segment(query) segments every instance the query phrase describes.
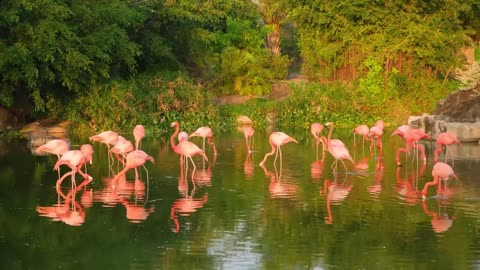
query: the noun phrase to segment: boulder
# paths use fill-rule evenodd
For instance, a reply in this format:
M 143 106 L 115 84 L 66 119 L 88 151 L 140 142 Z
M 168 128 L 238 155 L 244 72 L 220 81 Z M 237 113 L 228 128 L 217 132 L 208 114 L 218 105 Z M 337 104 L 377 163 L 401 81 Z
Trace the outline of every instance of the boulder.
M 425 114 L 421 116 L 411 116 L 408 120 L 409 125 L 413 127 L 422 129 L 434 139 L 436 139 L 440 133 L 447 132 L 455 136 L 462 142 L 478 142 L 480 139 L 480 92 L 478 87 L 466 90 L 460 90 L 452 93 L 438 103 L 434 112 L 434 115 Z
M 438 103 L 435 110 L 433 114 L 436 115 L 440 115 L 452 118 L 457 122 L 475 122 L 480 121 L 480 89 L 474 89 L 464 90 L 460 90 L 452 93 Z

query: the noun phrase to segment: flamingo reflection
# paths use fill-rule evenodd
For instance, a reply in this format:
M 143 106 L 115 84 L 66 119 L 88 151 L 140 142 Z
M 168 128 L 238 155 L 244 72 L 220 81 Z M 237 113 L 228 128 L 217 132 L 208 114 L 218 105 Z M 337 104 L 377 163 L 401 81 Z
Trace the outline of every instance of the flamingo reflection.
M 248 152 L 246 156 L 246 158 L 243 165 L 245 166 L 243 167 L 245 175 L 249 178 L 250 178 L 253 176 L 254 170 L 254 163 L 253 156 L 252 152 Z
M 37 213 L 41 216 L 47 217 L 55 221 L 61 221 L 68 225 L 74 226 L 78 226 L 82 225 L 85 221 L 85 213 L 82 206 L 76 199 L 76 192 L 81 190 L 81 189 L 92 181 L 89 179 L 85 179 L 82 183 L 75 188 L 70 189 L 69 193 L 65 195 L 61 190 L 60 186 L 56 185 L 56 190 L 58 195 L 58 199 L 57 203 L 52 206 L 37 206 L 36 209 Z
M 133 223 L 138 223 L 142 222 L 146 220 L 150 214 L 154 212 L 154 206 L 147 207 L 148 197 L 148 190 L 146 190 L 144 182 L 138 179 L 135 179 L 134 184 L 126 185 L 127 189 L 120 192 L 123 196 L 119 196 L 119 200 L 121 204 L 125 207 L 126 211 L 126 216 L 129 221 Z M 131 194 L 127 199 L 125 194 Z
M 319 180 L 323 174 L 324 170 L 324 168 L 325 162 L 324 164 L 325 155 L 322 155 L 322 159 L 313 161 L 311 164 L 310 169 L 310 174 L 312 178 L 312 179 Z
M 202 208 L 208 200 L 208 193 L 205 193 L 203 196 L 196 198 L 194 196 L 196 188 L 193 188 L 191 194 L 186 193 L 186 196 L 175 200 L 171 207 L 170 218 L 174 222 L 175 226 L 173 230 L 174 233 L 178 233 L 180 230 L 180 223 L 178 218 L 178 214 L 183 217 L 187 217 L 197 211 L 197 209 Z
M 437 211 L 429 211 L 425 199 L 422 203 L 422 207 L 425 213 L 426 214 L 431 217 L 431 224 L 433 229 L 435 233 L 442 233 L 446 231 L 452 226 L 454 218 L 449 216 L 446 210 L 446 205 L 449 204 L 445 201 L 437 199 L 438 209 Z
M 329 224 L 333 224 L 333 218 L 331 210 L 331 204 L 338 205 L 343 201 L 344 201 L 354 186 L 350 183 L 346 183 L 346 176 L 343 183 L 338 183 L 336 175 L 335 176 L 335 180 L 336 181 L 332 182 L 328 179 L 325 180 L 324 185 L 324 191 L 327 195 L 326 198 L 327 216 L 325 219 L 325 223 Z M 322 195 L 322 190 L 321 193 Z
M 418 179 L 423 176 L 426 168 L 426 163 L 422 163 L 420 168 L 417 170 L 412 166 L 408 174 L 408 167 L 405 171 L 405 177 L 401 177 L 401 167 L 397 167 L 396 172 L 396 189 L 399 194 L 399 198 L 403 200 L 408 204 L 412 205 L 418 202 L 419 198 L 420 198 L 418 188 Z
M 266 176 L 270 178 L 269 190 L 272 198 L 290 198 L 294 196 L 298 191 L 298 186 L 293 184 L 287 183 L 283 181 L 282 180 L 282 170 L 278 171 L 277 170 L 276 166 L 274 166 L 275 170 L 275 172 L 268 171 L 264 165 L 260 165 L 264 171 Z
M 375 167 L 375 182 L 371 185 L 368 188 L 369 193 L 374 196 L 378 196 L 382 189 L 382 183 L 384 174 L 383 157 L 383 153 L 382 149 L 378 149 L 378 154 Z

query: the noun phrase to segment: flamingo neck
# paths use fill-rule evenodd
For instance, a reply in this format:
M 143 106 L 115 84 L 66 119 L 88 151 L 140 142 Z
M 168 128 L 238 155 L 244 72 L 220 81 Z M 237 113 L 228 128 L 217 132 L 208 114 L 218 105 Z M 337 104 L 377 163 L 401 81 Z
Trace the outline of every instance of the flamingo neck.
M 434 180 L 430 182 L 427 182 L 424 187 L 421 193 L 422 193 L 423 196 L 426 196 L 427 192 L 429 186 L 433 186 L 438 184 L 439 181 L 438 176 L 435 175 L 434 178 Z
M 333 122 L 330 126 L 329 124 L 329 133 L 327 139 L 327 150 L 330 146 L 332 133 L 333 131 Z
M 276 146 L 270 141 L 271 149 L 272 147 L 271 152 L 267 153 L 261 163 L 260 163 L 261 165 L 264 164 L 267 158 L 275 153 L 276 150 Z
M 175 125 L 175 131 L 170 138 L 170 143 L 172 150 L 176 151 L 176 146 L 174 140 L 174 138 L 178 135 L 179 131 L 179 125 L 177 122 Z

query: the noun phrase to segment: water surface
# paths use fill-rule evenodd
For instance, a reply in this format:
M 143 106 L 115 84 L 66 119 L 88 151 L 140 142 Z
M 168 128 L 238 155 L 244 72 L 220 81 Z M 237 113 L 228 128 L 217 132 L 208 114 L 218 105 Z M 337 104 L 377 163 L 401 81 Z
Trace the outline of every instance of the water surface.
M 420 192 L 426 182 L 431 181 L 434 142 L 423 142 L 427 155 L 426 164 L 402 155 L 402 167 L 395 164 L 395 150 L 405 145 L 399 137 L 389 137 L 392 131 L 387 129 L 381 153 L 362 146 L 361 139 L 353 147 L 353 136 L 349 130 L 335 130 L 333 136 L 344 141 L 356 161 L 355 166 L 347 162 L 347 173 L 340 163 L 336 174 L 331 167 L 333 159 L 328 152 L 316 158 L 314 141 L 308 131 L 286 132 L 298 140 L 298 144 L 290 143 L 282 147 L 283 161 L 274 165 L 274 155 L 261 167 L 259 163 L 270 149 L 267 133 L 256 131 L 252 154 L 248 154 L 242 133 L 217 134 L 214 138 L 219 154 L 215 159 L 207 146 L 208 164 L 194 157 L 197 168 L 193 173 L 191 163 L 186 173 L 182 170 L 179 157 L 170 148 L 167 138 L 144 138 L 140 148 L 156 159 L 154 164 L 148 163 L 138 170 L 138 179 L 132 169 L 113 188 L 111 180 L 123 167 L 116 162 L 109 162 L 105 145 L 94 143 L 94 163 L 86 168 L 93 180 L 89 182 L 76 175 L 77 189 L 72 189 L 69 177 L 56 189 L 57 173 L 53 169 L 57 156 L 39 156 L 33 154 L 28 141 L 1 142 L 0 161 L 0 240 L 2 269 L 476 269 L 480 268 L 480 182 L 479 145 L 473 144 L 451 147 L 454 161 L 449 161 L 459 178 L 458 182 L 452 180 L 440 196 L 436 196 L 436 188 L 430 187 L 426 201 L 422 201 Z M 88 138 L 69 138 L 73 149 L 88 142 Z M 201 145 L 201 138 L 191 138 L 197 145 Z M 68 172 L 68 168 L 62 165 L 61 174 Z M 123 135 L 132 140 L 130 134 Z

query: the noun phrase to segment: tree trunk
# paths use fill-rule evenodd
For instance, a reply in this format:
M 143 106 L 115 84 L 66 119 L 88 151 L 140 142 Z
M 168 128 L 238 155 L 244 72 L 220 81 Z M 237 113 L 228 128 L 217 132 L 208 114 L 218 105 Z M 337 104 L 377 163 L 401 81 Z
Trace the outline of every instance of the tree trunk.
M 269 25 L 272 27 L 272 32 L 268 34 L 267 39 L 267 47 L 269 48 L 273 55 L 280 55 L 281 51 L 280 42 L 281 31 L 280 24 L 278 23 L 273 23 Z

